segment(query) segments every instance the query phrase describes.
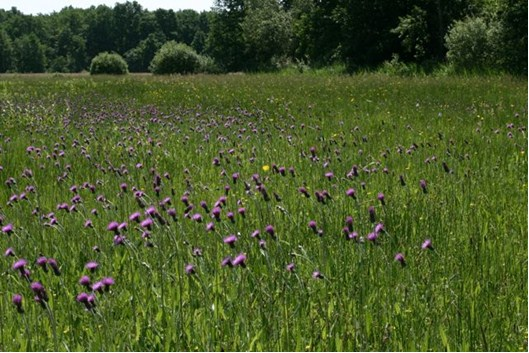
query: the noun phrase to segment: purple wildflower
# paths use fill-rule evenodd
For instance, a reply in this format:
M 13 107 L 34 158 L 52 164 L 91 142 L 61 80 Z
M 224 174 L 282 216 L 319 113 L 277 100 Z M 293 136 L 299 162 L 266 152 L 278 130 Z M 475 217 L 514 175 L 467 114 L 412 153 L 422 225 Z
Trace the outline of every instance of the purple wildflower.
M 140 212 L 136 212 L 132 213 L 129 217 L 129 220 L 133 222 L 139 222 L 141 216 Z
M 271 225 L 267 225 L 265 228 L 265 232 L 269 234 L 270 236 L 274 237 L 275 235 L 275 230 L 273 226 Z
M 230 235 L 226 237 L 223 240 L 224 243 L 232 247 L 233 247 L 235 243 L 238 239 L 235 235 Z
M 422 243 L 421 248 L 424 250 L 428 250 L 426 249 L 433 250 L 433 248 L 432 241 L 430 239 L 427 239 Z
M 15 262 L 12 267 L 14 270 L 18 270 L 22 272 L 27 264 L 27 260 L 26 260 L 22 258 Z
M 10 223 L 6 225 L 1 228 L 2 232 L 8 234 L 8 235 L 12 233 L 13 231 L 13 225 Z
M 322 279 L 323 277 L 323 275 L 318 271 L 314 271 L 312 274 L 312 278 L 315 279 Z
M 310 228 L 314 231 L 316 231 L 317 227 L 317 225 L 316 221 L 312 220 L 310 222 L 309 220 L 308 227 Z
M 115 284 L 115 282 L 114 278 L 110 277 L 106 277 L 101 280 L 101 281 L 105 288 L 105 291 L 109 291 L 110 287 Z
M 394 258 L 395 260 L 395 261 L 399 262 L 402 266 L 405 266 L 406 264 L 404 256 L 402 253 L 397 253 Z
M 107 229 L 108 231 L 112 231 L 116 233 L 118 232 L 119 224 L 118 222 L 114 221 L 113 221 L 108 224 Z
M 85 268 L 90 271 L 93 272 L 99 267 L 98 263 L 94 261 L 89 261 L 91 262 L 86 263 Z
M 286 265 L 286 271 L 290 272 L 294 272 L 295 266 L 295 264 L 294 263 L 290 263 Z
M 246 267 L 246 263 L 245 263 L 247 259 L 246 255 L 243 253 L 241 253 L 235 257 L 232 262 L 233 266 L 237 266 Z
M 52 269 L 55 275 L 59 276 L 61 273 L 59 268 L 58 265 L 57 261 L 53 258 L 48 258 L 47 261 L 48 264 Z
M 421 188 L 423 192 L 423 193 L 427 193 L 427 184 L 426 180 L 422 179 L 421 179 L 419 183 Z
M 47 258 L 43 256 L 40 256 L 36 261 L 37 266 L 42 267 L 45 272 L 47 272 L 47 266 L 46 268 L 47 262 Z
M 370 219 L 370 220 L 373 224 L 376 220 L 376 215 L 374 206 L 369 206 L 368 211 Z
M 24 311 L 22 305 L 23 299 L 22 295 L 18 294 L 14 294 L 12 297 L 12 304 L 16 306 L 17 310 L 19 313 L 23 313 Z
M 197 221 L 195 222 L 201 223 L 203 219 L 202 220 L 202 215 L 198 213 L 197 213 L 192 216 L 192 220 Z
M 90 277 L 85 275 L 81 277 L 79 281 L 79 284 L 88 288 L 90 287 L 91 281 Z
M 223 259 L 221 262 L 221 266 L 223 267 L 227 266 L 231 267 L 233 266 L 231 257 L 229 256 L 228 256 L 224 258 Z
M 206 229 L 209 233 L 209 231 L 213 231 L 215 229 L 215 225 L 214 222 L 210 222 L 206 225 Z
M 195 268 L 196 267 L 192 264 L 187 264 L 185 267 L 185 272 L 187 275 L 191 275 L 196 273 Z
M 154 222 L 153 221 L 151 218 L 148 218 L 144 220 L 140 223 L 140 225 L 142 228 L 151 229 L 153 225 Z
M 384 194 L 380 192 L 381 193 L 378 193 L 377 197 L 379 201 L 380 201 L 382 205 L 385 205 L 385 196 Z
M 15 254 L 14 249 L 10 247 L 11 248 L 7 248 L 4 253 L 4 256 L 15 256 Z

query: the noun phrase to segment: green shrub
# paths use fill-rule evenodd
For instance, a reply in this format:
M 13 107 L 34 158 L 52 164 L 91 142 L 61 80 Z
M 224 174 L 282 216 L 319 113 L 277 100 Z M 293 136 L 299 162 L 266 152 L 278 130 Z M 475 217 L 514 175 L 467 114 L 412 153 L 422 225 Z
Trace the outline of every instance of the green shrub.
M 469 71 L 482 70 L 493 67 L 497 61 L 497 56 L 498 50 L 497 46 L 499 29 L 497 24 L 493 23 L 489 24 L 483 18 L 477 17 L 463 19 L 465 20 L 456 21 L 445 37 L 445 44 L 448 50 L 447 55 L 448 62 L 452 65 L 456 71 L 469 70 Z
M 105 74 L 122 75 L 128 73 L 128 66 L 126 62 L 119 54 L 104 52 L 100 53 L 92 59 L 90 67 L 90 75 L 99 74 Z
M 192 48 L 184 44 L 173 41 L 168 41 L 158 51 L 151 62 L 150 67 L 151 72 L 155 74 L 186 74 L 195 73 L 199 71 L 201 67 L 201 58 Z

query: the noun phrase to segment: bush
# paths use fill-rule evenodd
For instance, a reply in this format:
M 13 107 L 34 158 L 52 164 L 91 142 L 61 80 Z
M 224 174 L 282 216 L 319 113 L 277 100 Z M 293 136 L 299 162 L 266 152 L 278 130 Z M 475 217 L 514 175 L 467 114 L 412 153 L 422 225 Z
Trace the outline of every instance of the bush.
M 447 55 L 448 62 L 454 66 L 455 71 L 470 70 L 481 70 L 493 67 L 497 61 L 498 50 L 497 46 L 499 29 L 497 24 L 489 24 L 483 19 L 479 17 L 474 17 L 460 21 L 456 21 L 445 37 L 445 43 L 448 50 Z
M 182 74 L 186 74 L 195 73 L 199 71 L 201 67 L 201 58 L 192 48 L 184 44 L 173 41 L 169 41 L 162 46 L 158 51 L 151 62 L 150 67 L 151 72 L 155 74 L 171 74 L 175 73 Z
M 90 67 L 90 75 L 99 74 L 105 74 L 122 75 L 128 73 L 128 66 L 126 62 L 119 54 L 104 52 L 100 53 L 92 59 Z

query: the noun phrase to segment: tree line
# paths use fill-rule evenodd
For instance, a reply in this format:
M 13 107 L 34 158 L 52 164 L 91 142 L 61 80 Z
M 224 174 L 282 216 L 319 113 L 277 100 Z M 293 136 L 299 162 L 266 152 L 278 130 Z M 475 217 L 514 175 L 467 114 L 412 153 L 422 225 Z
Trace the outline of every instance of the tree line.
M 291 65 L 300 69 L 342 64 L 350 71 L 375 68 L 386 63 L 417 66 L 426 68 L 448 62 L 461 69 L 492 69 L 527 75 L 527 1 L 523 0 L 233 0 L 217 0 L 210 11 L 197 12 L 193 10 L 176 11 L 163 9 L 148 11 L 136 2 L 116 3 L 113 8 L 103 5 L 83 9 L 68 7 L 52 14 L 26 15 L 15 8 L 0 11 L 0 72 L 79 72 L 88 69 L 91 59 L 101 52 L 116 52 L 126 60 L 130 72 L 147 72 L 154 56 L 164 43 L 171 41 L 185 44 L 202 56 L 210 58 L 219 72 L 272 70 Z

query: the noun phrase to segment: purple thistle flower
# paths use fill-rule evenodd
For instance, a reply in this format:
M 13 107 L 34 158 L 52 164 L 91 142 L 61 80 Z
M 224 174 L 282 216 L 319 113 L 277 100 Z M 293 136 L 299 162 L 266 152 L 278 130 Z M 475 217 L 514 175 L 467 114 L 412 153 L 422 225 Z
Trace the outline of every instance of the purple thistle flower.
M 113 221 L 109 223 L 107 227 L 107 230 L 110 231 L 117 233 L 118 232 L 119 224 L 118 222 L 114 221 Z
M 301 187 L 297 190 L 301 193 L 306 197 L 308 197 L 306 198 L 310 197 L 310 195 L 305 187 Z
M 27 264 L 27 260 L 26 260 L 22 258 L 15 262 L 12 267 L 14 270 L 18 270 L 22 272 Z
M 87 303 L 88 301 L 88 294 L 84 292 L 80 293 L 76 296 L 76 301 L 80 303 Z
M 87 219 L 84 224 L 84 227 L 87 228 L 93 228 L 93 224 L 91 220 L 89 219 Z
M 115 235 L 113 239 L 113 242 L 115 246 L 123 245 L 126 238 L 123 236 L 119 235 Z
M 353 227 L 353 225 L 354 221 L 352 216 L 347 216 L 345 220 L 345 223 L 349 230 L 352 231 Z
M 421 179 L 419 183 L 421 188 L 423 192 L 423 193 L 427 193 L 427 184 L 426 180 L 422 179 Z
M 124 223 L 119 224 L 118 229 L 120 231 L 127 230 L 128 224 L 126 222 L 122 222 Z
M 432 243 L 433 242 L 429 239 L 426 239 L 422 244 L 421 246 L 422 250 L 428 250 L 426 249 L 432 250 L 434 249 Z
M 377 197 L 379 201 L 380 201 L 382 205 L 385 205 L 385 198 L 384 194 L 380 192 L 381 193 L 378 193 Z
M 202 215 L 198 213 L 197 213 L 192 216 L 192 220 L 197 221 L 195 222 L 201 223 L 203 219 L 202 220 Z
M 395 261 L 399 262 L 402 266 L 405 266 L 406 264 L 404 256 L 402 253 L 397 253 L 394 258 L 395 260 Z
M 10 247 L 11 248 L 7 248 L 4 253 L 4 256 L 15 256 L 15 254 L 14 249 Z
M 185 267 L 185 272 L 187 275 L 191 275 L 196 273 L 195 268 L 196 267 L 192 264 L 187 264 Z
M 334 177 L 334 176 L 333 172 L 327 172 L 326 171 L 325 176 L 328 180 L 332 180 Z
M 312 274 L 312 278 L 315 279 L 323 279 L 323 275 L 318 271 L 314 271 Z
M 227 218 L 232 222 L 234 222 L 234 213 L 232 212 L 228 212 L 226 215 Z
M 370 219 L 370 220 L 373 224 L 376 220 L 376 217 L 375 210 L 374 206 L 369 206 L 368 211 Z
M 47 301 L 48 299 L 48 295 L 47 297 L 46 291 L 42 283 L 38 282 L 32 282 L 30 285 L 31 290 L 41 299 L 44 301 Z
M 238 210 L 238 213 L 244 218 L 246 214 L 246 209 L 244 207 L 240 207 Z
M 154 223 L 152 219 L 150 218 L 148 218 L 144 220 L 140 223 L 140 225 L 142 228 L 151 229 Z
M 348 240 L 355 240 L 355 242 L 358 238 L 358 234 L 357 232 L 353 232 L 349 234 L 348 234 L 346 238 Z
M 269 234 L 270 236 L 274 237 L 275 235 L 275 230 L 273 226 L 271 225 L 267 225 L 265 228 L 265 232 Z
M 140 212 L 136 212 L 132 213 L 129 217 L 129 220 L 133 222 L 139 222 L 141 216 Z
M 210 232 L 211 231 L 215 230 L 215 226 L 214 222 L 210 222 L 208 223 L 207 223 L 206 227 L 206 231 Z
M 374 232 L 367 234 L 367 238 L 369 241 L 376 242 L 376 241 L 378 237 L 378 233 Z
M 346 191 L 346 195 L 349 197 L 351 197 L 355 199 L 356 197 L 356 190 L 352 188 L 351 188 Z
M 226 237 L 223 240 L 224 243 L 233 247 L 235 243 L 238 239 L 235 235 L 230 235 Z
M 197 247 L 193 249 L 192 254 L 195 257 L 200 257 L 202 256 L 202 252 L 201 248 L 199 248 Z
M 246 262 L 247 258 L 245 254 L 243 253 L 241 253 L 235 257 L 232 262 L 233 266 L 237 266 L 246 267 Z
M 106 277 L 101 280 L 101 281 L 104 286 L 105 286 L 105 290 L 108 291 L 111 286 L 115 284 L 115 282 L 114 278 L 110 277 Z
M 47 266 L 46 268 L 47 262 L 47 258 L 43 256 L 37 258 L 36 262 L 37 266 L 42 267 L 45 272 L 47 272 Z
M 213 217 L 217 220 L 221 220 L 220 219 L 221 208 L 219 207 L 215 207 L 212 209 L 212 213 Z
M 104 288 L 104 285 L 102 281 L 98 281 L 92 285 L 92 289 L 94 292 L 98 292 L 102 293 Z
M 8 234 L 8 235 L 12 233 L 13 231 L 13 225 L 10 223 L 6 225 L 1 228 L 2 232 Z
M 151 216 L 151 217 L 155 216 L 158 212 L 154 206 L 152 206 L 148 207 L 145 211 L 145 215 Z
M 84 275 L 80 278 L 79 283 L 79 284 L 88 288 L 90 287 L 91 281 L 90 277 L 85 275 Z
M 47 261 L 48 264 L 52 269 L 55 275 L 59 276 L 61 273 L 59 268 L 58 265 L 57 261 L 53 258 L 48 258 Z
M 378 234 L 385 231 L 384 226 L 382 223 L 378 223 L 375 227 L 374 232 Z
M 223 259 L 221 262 L 221 267 L 223 267 L 227 266 L 231 267 L 233 266 L 231 257 L 229 256 L 228 256 L 224 258 Z
M 260 248 L 262 249 L 266 249 L 266 241 L 262 239 L 263 240 L 259 240 L 259 244 L 258 242 Z
M 286 265 L 286 271 L 289 272 L 294 272 L 295 266 L 295 264 L 294 263 L 290 263 Z
M 120 185 L 120 189 L 124 192 L 126 192 L 128 188 L 128 185 L 125 183 L 121 183 Z
M 317 225 L 316 221 L 312 220 L 310 222 L 309 220 L 308 227 L 310 228 L 314 231 L 316 231 L 317 227 Z
M 258 229 L 254 231 L 251 235 L 252 238 L 259 238 L 260 234 L 260 230 Z
M 94 261 L 89 261 L 91 262 L 86 263 L 85 268 L 90 271 L 93 272 L 99 267 L 98 263 Z
M 23 299 L 22 295 L 18 294 L 14 294 L 12 297 L 12 304 L 16 306 L 17 310 L 19 313 L 23 313 L 24 311 L 22 305 Z

